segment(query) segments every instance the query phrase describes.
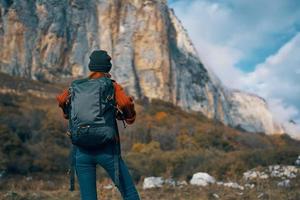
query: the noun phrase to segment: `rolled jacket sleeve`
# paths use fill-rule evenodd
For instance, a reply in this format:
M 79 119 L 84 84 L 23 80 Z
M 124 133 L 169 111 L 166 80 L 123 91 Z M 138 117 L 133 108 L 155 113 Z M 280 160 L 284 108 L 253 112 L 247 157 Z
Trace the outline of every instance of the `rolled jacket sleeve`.
M 56 96 L 56 99 L 58 103 L 58 106 L 62 109 L 63 113 L 63 117 L 66 119 L 68 119 L 68 114 L 67 112 L 69 104 L 69 95 L 70 97 L 68 89 L 64 89 L 61 93 Z
M 118 108 L 123 112 L 124 117 L 127 124 L 132 124 L 135 120 L 136 116 L 136 112 L 134 107 L 133 98 L 127 95 L 123 89 L 118 83 L 114 82 L 115 93 L 115 97 Z

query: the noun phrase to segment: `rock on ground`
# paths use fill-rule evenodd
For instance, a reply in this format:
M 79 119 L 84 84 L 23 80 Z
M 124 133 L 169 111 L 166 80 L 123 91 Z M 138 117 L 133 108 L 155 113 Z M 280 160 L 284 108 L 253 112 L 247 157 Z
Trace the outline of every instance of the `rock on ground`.
M 161 177 L 146 177 L 144 180 L 143 185 L 143 189 L 147 189 L 152 188 L 162 187 L 162 186 L 164 182 L 163 178 Z
M 290 181 L 291 180 L 288 179 L 278 182 L 277 186 L 278 185 L 280 187 L 290 187 Z
M 290 165 L 270 165 L 268 168 L 261 171 L 261 170 L 252 169 L 248 171 L 243 173 L 243 177 L 245 180 L 264 179 L 268 179 L 269 177 L 286 179 L 295 178 L 296 178 L 299 172 L 299 170 L 297 167 Z
M 207 186 L 209 184 L 215 183 L 216 182 L 214 177 L 211 176 L 207 173 L 202 172 L 198 172 L 198 173 L 193 174 L 193 176 L 191 180 L 190 179 L 190 184 L 192 185 Z
M 226 183 L 222 182 L 217 182 L 218 185 L 223 185 L 223 186 L 232 188 L 237 189 L 244 190 L 244 187 L 235 182 L 224 182 Z

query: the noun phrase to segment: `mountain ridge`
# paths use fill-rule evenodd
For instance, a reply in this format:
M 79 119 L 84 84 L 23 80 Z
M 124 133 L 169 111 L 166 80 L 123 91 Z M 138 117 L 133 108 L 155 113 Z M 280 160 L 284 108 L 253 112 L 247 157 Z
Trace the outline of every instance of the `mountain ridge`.
M 50 1 L 29 1 L 15 2 L 2 1 L 0 9 L 1 22 L 0 31 L 0 71 L 13 75 L 39 80 L 54 81 L 67 77 L 76 77 L 85 76 L 88 72 L 87 66 L 89 53 L 95 49 L 105 49 L 112 55 L 113 61 L 112 75 L 129 93 L 137 98 L 161 99 L 170 102 L 187 110 L 199 111 L 209 118 L 217 120 L 233 127 L 241 127 L 250 132 L 263 132 L 269 134 L 285 132 L 274 120 L 267 107 L 259 98 L 250 97 L 245 93 L 237 93 L 225 87 L 210 70 L 203 65 L 194 46 L 182 24 L 175 15 L 174 11 L 168 8 L 165 1 L 156 1 L 152 0 L 100 1 L 93 0 L 88 4 L 83 0 L 65 1 L 48 0 Z M 254 113 L 250 107 L 258 107 Z M 247 105 L 242 101 L 251 99 Z

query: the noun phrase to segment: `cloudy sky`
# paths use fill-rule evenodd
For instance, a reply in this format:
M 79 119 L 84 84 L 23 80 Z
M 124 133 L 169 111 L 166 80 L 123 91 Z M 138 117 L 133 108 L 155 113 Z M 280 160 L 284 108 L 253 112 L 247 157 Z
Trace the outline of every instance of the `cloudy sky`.
M 300 0 L 228 0 L 224 1 L 220 0 L 169 0 L 169 6 L 174 9 L 176 14 L 187 30 L 196 48 L 203 63 L 214 71 L 226 86 L 255 93 L 265 98 L 269 102 L 270 108 L 277 120 L 283 122 L 286 126 L 291 134 L 300 137 Z M 288 122 L 291 120 L 297 122 L 298 126 Z

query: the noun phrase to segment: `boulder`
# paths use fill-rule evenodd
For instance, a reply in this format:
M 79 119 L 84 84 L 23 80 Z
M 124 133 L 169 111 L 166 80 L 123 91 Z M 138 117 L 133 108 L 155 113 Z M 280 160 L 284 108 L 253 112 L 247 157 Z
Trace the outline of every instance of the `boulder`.
M 184 180 L 182 181 L 178 181 L 176 182 L 178 186 L 184 186 L 189 184 Z
M 162 187 L 162 186 L 164 182 L 163 178 L 161 177 L 146 177 L 144 180 L 143 185 L 143 189 L 155 188 Z
M 287 165 L 289 166 L 272 165 L 270 167 L 269 165 L 269 170 L 270 174 L 272 177 L 285 178 L 296 178 L 298 171 L 298 170 L 295 166 Z
M 261 179 L 267 179 L 270 177 L 264 172 L 262 172 L 254 170 L 250 170 L 248 171 L 243 173 L 243 178 L 246 180 Z
M 243 173 L 243 177 L 245 180 L 262 179 L 268 179 L 269 177 L 276 178 L 287 179 L 296 178 L 299 172 L 299 170 L 296 166 L 288 165 L 271 165 L 269 166 L 263 170 L 252 169 L 248 171 Z
M 198 173 L 193 174 L 191 181 L 190 179 L 190 184 L 192 185 L 207 186 L 209 184 L 215 183 L 216 182 L 214 177 L 211 176 L 207 173 L 202 172 L 198 172 Z

